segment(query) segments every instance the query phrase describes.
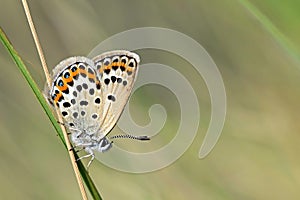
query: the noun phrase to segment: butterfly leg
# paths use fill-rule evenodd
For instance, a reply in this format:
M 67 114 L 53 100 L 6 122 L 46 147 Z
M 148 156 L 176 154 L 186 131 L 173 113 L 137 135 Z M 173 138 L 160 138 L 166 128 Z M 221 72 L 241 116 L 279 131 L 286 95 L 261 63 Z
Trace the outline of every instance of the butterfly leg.
M 88 172 L 89 168 L 95 157 L 93 153 L 91 156 L 91 158 L 87 165 L 87 170 Z
M 77 159 L 77 161 L 85 158 L 91 157 L 91 158 L 87 165 L 87 170 L 88 170 L 95 157 L 95 156 L 92 150 L 90 149 L 86 149 L 85 147 L 85 149 L 88 153 L 88 154 Z

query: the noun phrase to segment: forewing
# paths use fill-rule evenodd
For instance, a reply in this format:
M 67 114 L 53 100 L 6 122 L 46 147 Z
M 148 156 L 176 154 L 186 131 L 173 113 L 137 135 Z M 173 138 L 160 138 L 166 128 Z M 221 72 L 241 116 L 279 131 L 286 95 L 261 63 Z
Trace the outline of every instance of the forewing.
M 102 54 L 93 58 L 95 65 L 101 85 L 101 99 L 102 101 L 100 105 L 100 129 L 99 133 L 101 137 L 108 134 L 115 125 L 121 114 L 127 102 L 130 95 L 137 75 L 139 62 L 140 60 L 138 55 L 134 53 L 128 51 L 122 50 L 113 51 Z

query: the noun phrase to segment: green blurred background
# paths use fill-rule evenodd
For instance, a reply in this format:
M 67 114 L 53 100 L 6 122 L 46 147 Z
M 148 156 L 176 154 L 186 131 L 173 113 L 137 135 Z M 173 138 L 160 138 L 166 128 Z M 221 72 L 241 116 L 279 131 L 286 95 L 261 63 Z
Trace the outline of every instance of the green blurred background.
M 220 140 L 209 156 L 202 160 L 198 160 L 198 152 L 207 129 L 210 117 L 210 98 L 201 76 L 196 75 L 191 65 L 178 57 L 156 50 L 139 50 L 143 63 L 152 62 L 164 63 L 180 71 L 190 82 L 197 93 L 201 110 L 201 119 L 198 134 L 193 143 L 180 159 L 166 168 L 148 174 L 130 174 L 113 170 L 96 161 L 91 168 L 90 173 L 94 180 L 104 199 L 243 199 L 300 199 L 300 134 L 300 126 L 298 121 L 300 90 L 299 52 L 300 36 L 300 2 L 296 0 L 281 1 L 275 0 L 227 1 L 215 0 L 188 0 L 124 1 L 68 0 L 38 1 L 28 1 L 48 65 L 52 69 L 60 60 L 73 55 L 86 55 L 100 42 L 117 33 L 134 28 L 148 26 L 170 28 L 181 32 L 193 38 L 205 48 L 218 66 L 224 80 L 228 101 L 226 122 Z M 0 50 L 0 146 L 0 199 L 81 199 L 67 153 L 42 109 L 32 92 L 5 49 L 1 45 Z M 116 145 L 139 151 L 161 147 L 173 138 L 179 123 L 180 110 L 173 94 L 165 88 L 154 86 L 145 86 L 134 94 L 131 101 L 133 116 L 140 125 L 149 123 L 148 110 L 153 103 L 160 103 L 166 107 L 168 114 L 168 120 L 158 139 L 145 145 L 130 141 L 117 141 Z M 0 24 L 27 65 L 38 85 L 42 90 L 45 80 L 20 1 L 1 0 Z

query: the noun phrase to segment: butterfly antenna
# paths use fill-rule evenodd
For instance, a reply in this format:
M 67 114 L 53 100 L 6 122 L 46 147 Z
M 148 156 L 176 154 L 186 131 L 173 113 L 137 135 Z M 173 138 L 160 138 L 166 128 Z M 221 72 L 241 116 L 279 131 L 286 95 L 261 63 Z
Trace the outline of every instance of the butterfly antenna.
M 123 138 L 123 139 L 125 138 L 139 140 L 143 141 L 144 140 L 150 140 L 150 137 L 146 136 L 135 136 L 127 134 L 125 135 L 115 135 L 111 137 L 110 138 L 110 139 L 114 139 Z

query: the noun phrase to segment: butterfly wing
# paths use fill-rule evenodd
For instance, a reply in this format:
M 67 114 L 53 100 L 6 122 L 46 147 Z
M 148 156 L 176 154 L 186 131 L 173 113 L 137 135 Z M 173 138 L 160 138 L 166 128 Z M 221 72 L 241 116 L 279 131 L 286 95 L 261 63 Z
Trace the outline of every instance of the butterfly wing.
M 102 97 L 100 82 L 97 75 L 93 61 L 87 58 L 77 56 L 79 57 L 71 57 L 64 60 L 55 67 L 53 71 L 53 81 L 50 90 L 45 92 L 48 97 L 49 102 L 53 105 L 56 105 L 63 118 L 65 124 L 67 128 L 72 129 L 73 142 L 79 145 L 90 142 L 85 140 L 84 137 L 75 137 L 81 134 L 94 134 L 99 128 L 99 120 L 100 116 L 97 111 L 100 109 L 101 95 Z M 74 138 L 79 140 L 74 142 Z
M 98 132 L 100 138 L 106 136 L 112 129 L 115 125 L 121 114 L 127 102 L 132 90 L 136 77 L 138 71 L 138 67 L 140 60 L 138 55 L 134 53 L 128 51 L 122 50 L 116 50 L 118 51 L 113 51 L 102 54 L 93 58 L 98 75 L 101 85 L 101 99 L 102 101 L 100 105 L 100 128 Z

